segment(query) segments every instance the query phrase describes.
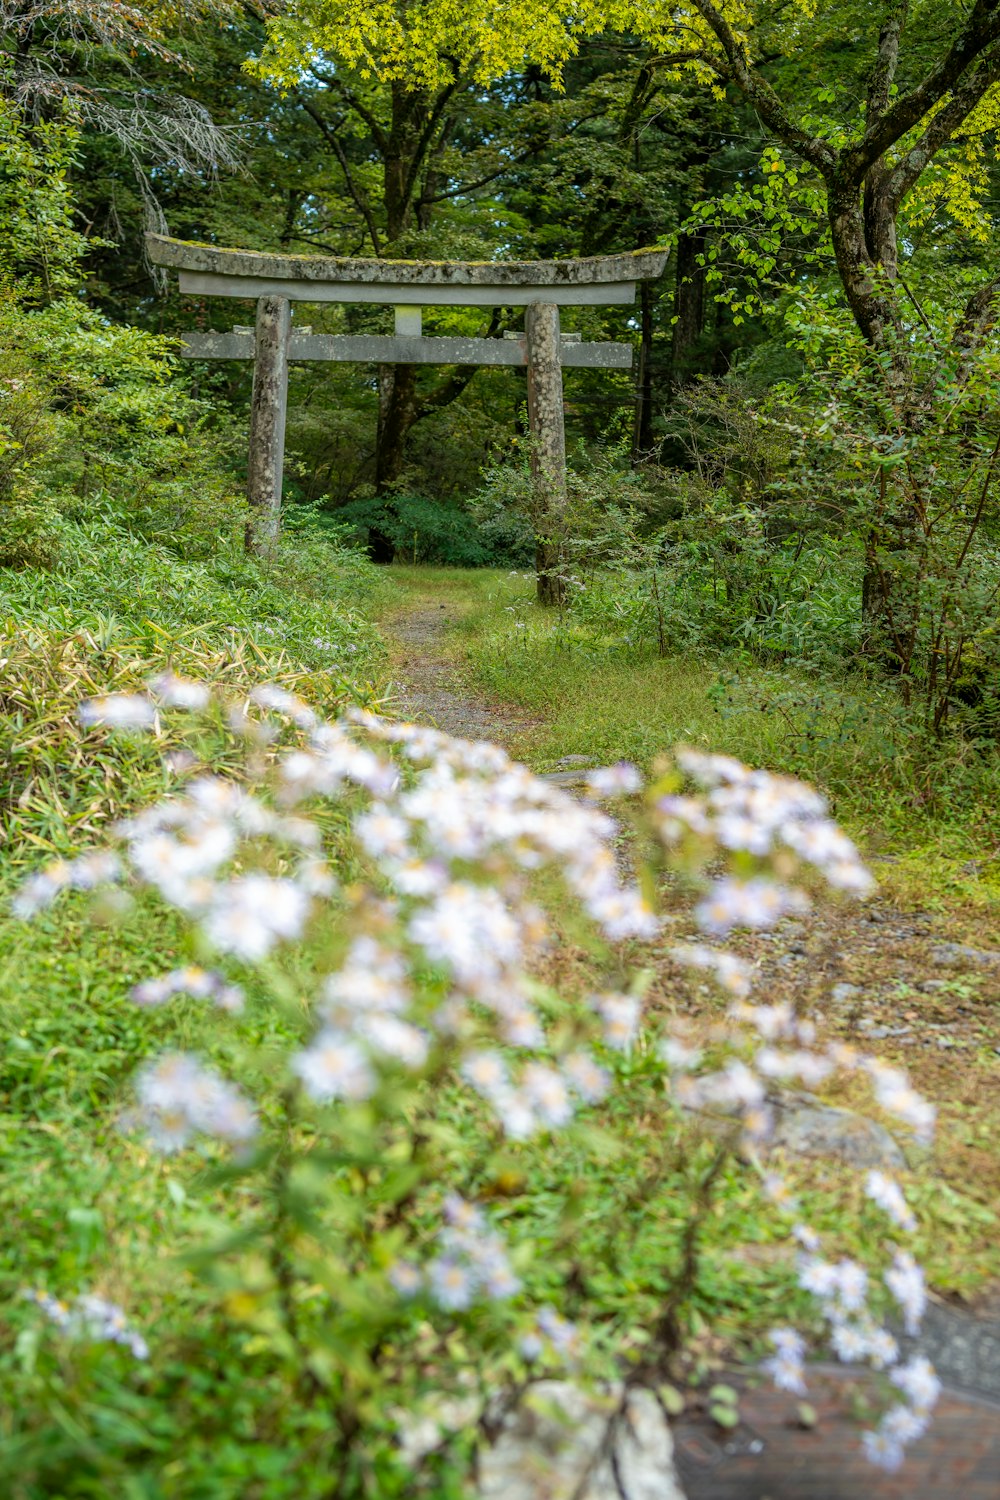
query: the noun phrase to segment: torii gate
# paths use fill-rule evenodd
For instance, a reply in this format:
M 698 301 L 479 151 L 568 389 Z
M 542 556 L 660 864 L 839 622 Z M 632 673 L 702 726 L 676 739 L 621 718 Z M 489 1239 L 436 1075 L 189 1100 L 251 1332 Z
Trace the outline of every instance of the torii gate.
M 254 359 L 247 490 L 257 542 L 276 536 L 280 520 L 289 361 L 345 361 L 377 364 L 526 365 L 533 473 L 544 513 L 557 516 L 565 500 L 565 442 L 562 367 L 631 368 L 632 346 L 613 342 L 587 342 L 560 332 L 559 306 L 633 303 L 637 281 L 661 276 L 669 253 L 659 248 L 593 258 L 521 262 L 443 262 L 295 256 L 223 248 L 147 234 L 147 251 L 154 264 L 178 270 L 181 293 L 257 300 L 255 330 L 235 328 L 232 333 L 186 333 L 183 354 L 191 359 Z M 349 336 L 293 332 L 291 302 L 337 302 L 394 305 L 395 335 Z M 525 306 L 525 333 L 499 339 L 422 336 L 422 306 Z M 551 597 L 559 588 L 540 556 L 539 598 Z

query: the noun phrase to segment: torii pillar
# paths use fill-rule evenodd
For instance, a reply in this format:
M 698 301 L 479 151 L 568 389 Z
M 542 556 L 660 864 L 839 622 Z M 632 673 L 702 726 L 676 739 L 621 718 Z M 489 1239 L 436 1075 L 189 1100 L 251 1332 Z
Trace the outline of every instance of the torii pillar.
M 279 530 L 289 360 L 355 361 L 369 364 L 526 365 L 538 544 L 538 598 L 543 603 L 559 602 L 564 591 L 559 571 L 566 498 L 566 460 L 562 367 L 631 368 L 631 346 L 609 342 L 586 343 L 560 332 L 560 306 L 633 303 L 637 281 L 661 276 L 668 256 L 661 248 L 576 260 L 525 262 L 421 262 L 277 255 L 191 243 L 151 234 L 145 238 L 151 263 L 178 269 L 181 293 L 257 300 L 256 329 L 223 334 L 203 332 L 187 335 L 185 354 L 194 359 L 254 359 L 247 494 L 252 513 L 247 546 L 268 548 Z M 393 336 L 295 335 L 290 306 L 295 301 L 394 304 L 397 324 Z M 422 337 L 422 306 L 525 306 L 525 334 L 502 339 Z

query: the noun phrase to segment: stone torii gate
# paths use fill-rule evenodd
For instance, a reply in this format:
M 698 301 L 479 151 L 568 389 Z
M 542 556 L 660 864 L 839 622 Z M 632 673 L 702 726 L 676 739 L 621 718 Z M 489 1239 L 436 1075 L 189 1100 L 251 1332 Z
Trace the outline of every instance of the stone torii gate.
M 256 300 L 256 327 L 227 333 L 193 332 L 184 336 L 186 358 L 254 360 L 248 464 L 248 499 L 254 516 L 253 541 L 259 546 L 276 536 L 280 520 L 289 362 L 321 360 L 369 363 L 527 366 L 531 461 L 541 514 L 550 517 L 556 531 L 566 492 L 562 366 L 612 369 L 632 367 L 631 345 L 609 342 L 586 342 L 560 331 L 560 306 L 633 303 L 637 281 L 661 276 L 669 253 L 658 248 L 594 258 L 523 262 L 441 262 L 293 256 L 222 248 L 149 234 L 145 242 L 153 264 L 178 270 L 181 293 Z M 356 336 L 295 333 L 291 319 L 291 302 L 335 302 L 394 305 L 395 334 Z M 500 339 L 422 336 L 422 306 L 525 306 L 525 333 Z M 539 544 L 539 598 L 546 603 L 559 594 L 555 558 L 543 539 Z

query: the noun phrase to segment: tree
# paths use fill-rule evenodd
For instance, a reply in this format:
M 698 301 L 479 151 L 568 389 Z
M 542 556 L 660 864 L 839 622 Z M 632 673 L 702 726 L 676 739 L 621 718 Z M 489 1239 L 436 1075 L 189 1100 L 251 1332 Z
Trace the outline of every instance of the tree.
M 143 69 L 153 66 L 183 72 L 187 66 L 182 33 L 203 24 L 226 24 L 239 9 L 235 0 L 46 0 L 0 0 L 0 68 L 3 91 L 16 102 L 28 123 L 49 116 L 61 105 L 68 104 L 84 128 L 114 138 L 128 156 L 149 207 L 155 209 L 155 200 L 149 186 L 148 168 L 173 163 L 191 171 L 236 166 L 239 151 L 234 133 L 217 129 L 207 108 L 184 94 L 152 86 Z
M 886 0 L 873 17 L 846 3 L 823 15 L 824 25 L 851 23 L 853 34 L 866 36 L 869 48 L 862 95 L 852 127 L 831 120 L 819 121 L 784 97 L 765 75 L 765 63 L 754 57 L 753 32 L 740 32 L 714 0 L 692 0 L 711 37 L 700 63 L 721 82 L 736 87 L 749 101 L 768 130 L 812 172 L 838 275 L 854 322 L 874 359 L 873 370 L 888 402 L 898 447 L 929 429 L 938 394 L 947 386 L 953 399 L 965 387 L 1000 311 L 1000 276 L 990 269 L 941 328 L 933 329 L 903 272 L 900 227 L 907 213 L 920 220 L 942 211 L 959 229 L 980 235 L 983 154 L 1000 122 L 1000 0 L 978 0 L 963 14 L 941 0 Z M 909 554 L 926 542 L 925 489 L 933 464 L 907 462 L 880 474 L 881 495 L 869 533 L 862 607 L 885 656 L 899 664 L 917 637 L 916 604 L 907 581 L 915 575 Z M 836 96 L 836 80 L 830 77 L 820 97 L 830 103 Z

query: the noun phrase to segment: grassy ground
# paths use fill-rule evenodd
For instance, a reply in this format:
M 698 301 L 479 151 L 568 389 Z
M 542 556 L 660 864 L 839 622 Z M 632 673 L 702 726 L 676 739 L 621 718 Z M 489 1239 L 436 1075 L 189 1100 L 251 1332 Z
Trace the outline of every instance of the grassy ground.
M 498 734 L 510 751 L 539 771 L 552 771 L 564 755 L 583 755 L 604 763 L 627 757 L 647 767 L 674 744 L 687 743 L 733 754 L 748 762 L 801 775 L 826 789 L 837 815 L 871 859 L 880 884 L 877 899 L 863 908 L 848 903 L 825 908 L 802 930 L 792 923 L 784 936 L 743 939 L 742 948 L 760 967 L 762 983 L 773 997 L 798 997 L 832 1034 L 863 1044 L 874 1029 L 880 1054 L 905 1065 L 941 1108 L 942 1128 L 933 1159 L 922 1164 L 924 1200 L 937 1222 L 925 1247 L 938 1287 L 970 1295 L 1000 1279 L 996 1210 L 1000 1197 L 1000 968 L 940 962 L 940 944 L 954 941 L 986 949 L 1000 947 L 1000 869 L 996 859 L 1000 829 L 981 785 L 970 779 L 969 797 L 928 805 L 915 798 L 910 765 L 884 752 L 876 696 L 846 729 L 835 714 L 815 722 L 811 741 L 792 734 L 781 715 L 748 705 L 731 712 L 717 690 L 719 666 L 628 652 L 615 642 L 589 639 L 534 603 L 532 578 L 495 572 L 396 568 L 392 571 L 403 596 L 386 616 L 391 665 L 399 653 L 392 640 L 393 613 L 431 610 L 447 623 L 435 649 L 448 659 L 452 693 L 461 688 L 493 707 Z M 717 1013 L 706 989 L 685 984 L 661 953 L 643 955 L 656 974 L 649 1004 L 710 1027 Z M 559 961 L 564 982 L 588 961 L 568 943 Z M 847 986 L 851 997 L 840 1006 L 829 1001 L 837 985 Z M 760 691 L 773 687 L 778 674 L 759 673 Z M 846 1090 L 833 1102 L 863 1104 Z M 816 694 L 816 684 L 801 683 L 802 698 Z
M 157 1163 L 114 1123 L 136 1064 L 164 1046 L 206 1050 L 228 1063 L 279 1026 L 265 997 L 251 993 L 247 1014 L 225 1029 L 195 1001 L 143 1012 L 126 1001 L 130 985 L 190 956 L 176 920 L 144 901 L 123 925 L 96 925 L 75 896 L 31 927 L 0 917 L 0 994 L 7 1034 L 0 1069 L 0 1144 L 6 1164 L 0 1198 L 0 1293 L 13 1311 L 0 1323 L 0 1492 L 29 1500 L 55 1495 L 91 1500 L 210 1500 L 229 1494 L 275 1500 L 307 1493 L 288 1456 L 308 1452 L 318 1417 L 299 1410 L 257 1329 L 241 1326 L 221 1283 L 207 1291 L 194 1282 L 176 1253 L 229 1227 L 255 1206 L 206 1182 L 203 1161 Z M 677 740 L 714 745 L 771 767 L 791 764 L 774 718 L 757 711 L 727 717 L 709 691 L 714 673 L 703 666 L 627 656 L 611 643 L 573 637 L 531 604 L 531 580 L 498 574 L 395 569 L 389 582 L 315 558 L 265 574 L 233 557 L 188 564 L 122 535 L 90 534 L 60 574 L 12 576 L 0 601 L 5 630 L 3 815 L 10 835 L 0 863 L 0 901 L 22 872 L 50 854 L 93 844 L 108 820 L 165 789 L 162 767 L 126 741 L 84 742 L 74 720 L 78 697 L 108 687 L 131 688 L 167 662 L 235 685 L 278 675 L 330 711 L 347 699 L 376 702 L 391 688 L 406 652 L 392 637 L 394 616 L 431 607 L 444 618 L 449 691 L 513 709 L 496 717 L 509 748 L 540 770 L 571 753 L 648 761 Z M 970 1297 L 1000 1274 L 995 1198 L 1000 1179 L 995 1013 L 986 975 L 944 973 L 944 987 L 928 995 L 915 989 L 927 951 L 920 935 L 897 937 L 910 978 L 901 983 L 889 943 L 872 955 L 833 918 L 813 931 L 799 971 L 774 966 L 774 986 L 845 979 L 878 989 L 880 1006 L 934 1016 L 975 1049 L 928 1053 L 927 1076 L 946 1103 L 943 1148 L 909 1183 L 923 1221 L 918 1245 L 938 1288 Z M 700 1163 L 671 1153 L 660 1089 L 637 1067 L 616 1125 L 630 1140 L 626 1158 L 544 1143 L 476 1185 L 510 1220 L 541 1223 L 531 1291 L 556 1296 L 568 1255 L 609 1323 L 654 1320 L 678 1234 L 682 1181 Z M 920 854 L 939 839 L 932 866 L 937 889 L 920 892 L 919 908 L 953 936 L 983 942 L 991 919 L 988 838 L 957 811 L 936 836 L 926 814 L 908 824 L 897 803 L 845 788 L 857 745 L 827 750 L 842 813 L 874 848 L 900 861 L 885 865 L 891 903 L 915 905 Z M 733 1167 L 708 1231 L 707 1268 L 691 1322 L 696 1359 L 710 1362 L 769 1325 L 794 1293 L 776 1225 L 762 1221 L 753 1179 Z M 26 1284 L 67 1292 L 88 1286 L 120 1301 L 164 1353 L 140 1379 L 125 1364 L 51 1368 L 40 1359 L 35 1315 L 18 1301 Z M 650 1003 L 710 1026 L 718 1002 L 683 983 L 662 954 L 634 954 L 653 969 Z M 590 985 L 590 958 L 568 932 L 546 977 L 569 996 Z M 838 1230 L 838 1172 L 799 1171 L 818 1224 Z M 561 1196 L 571 1188 L 580 1208 L 570 1232 L 559 1219 Z M 252 1078 L 253 1091 L 266 1102 L 274 1081 Z M 980 859 L 981 876 L 963 875 L 959 860 Z M 369 621 L 378 614 L 387 632 L 387 653 Z M 462 1127 L 469 1105 L 455 1100 L 453 1114 Z M 830 1023 L 850 1035 L 851 1016 Z
M 870 855 L 886 861 L 880 876 L 896 892 L 911 889 L 935 909 L 961 911 L 963 921 L 982 907 L 987 926 L 996 919 L 992 904 L 1000 897 L 1000 804 L 995 763 L 985 765 L 968 751 L 944 747 L 934 759 L 895 733 L 891 699 L 861 685 L 825 682 L 775 671 L 730 668 L 724 663 L 658 656 L 568 627 L 555 613 L 537 608 L 532 577 L 501 572 L 399 567 L 392 574 L 410 605 L 442 606 L 451 631 L 446 647 L 469 691 L 522 710 L 509 735 L 510 748 L 536 770 L 551 770 L 562 756 L 583 753 L 605 763 L 627 757 L 646 767 L 675 744 L 686 743 L 734 754 L 746 762 L 801 776 L 824 788 L 837 816 Z
M 331 713 L 346 702 L 377 703 L 385 675 L 385 653 L 369 614 L 392 586 L 362 560 L 302 541 L 268 566 L 228 551 L 187 561 L 110 523 L 71 530 L 57 571 L 4 571 L 0 581 L 0 998 L 5 1037 L 0 1053 L 0 1305 L 0 1493 L 10 1497 L 162 1498 L 302 1494 L 288 1460 L 287 1389 L 264 1354 L 218 1316 L 219 1293 L 206 1294 L 177 1258 L 186 1248 L 233 1228 L 245 1204 L 191 1184 L 198 1171 L 159 1161 L 115 1126 L 138 1064 L 165 1048 L 201 1051 L 228 1067 L 243 1044 L 268 1037 L 274 1009 L 253 998 L 240 1028 L 226 1027 L 205 1006 L 188 1000 L 162 1011 L 142 1011 L 127 999 L 131 985 L 195 956 L 174 914 L 145 900 L 124 921 L 96 922 L 85 897 L 71 896 L 30 925 L 10 918 L 7 905 L 18 881 L 54 855 L 80 854 L 104 843 L 109 822 L 169 791 L 177 779 L 163 763 L 171 732 L 150 740 L 83 731 L 76 716 L 80 699 L 109 691 L 133 691 L 168 666 L 242 693 L 256 682 L 278 680 Z M 34 1285 L 64 1296 L 91 1289 L 126 1306 L 136 1323 L 170 1344 L 171 1357 L 137 1380 L 128 1355 L 62 1357 L 55 1372 L 42 1356 L 39 1319 L 20 1295 Z

